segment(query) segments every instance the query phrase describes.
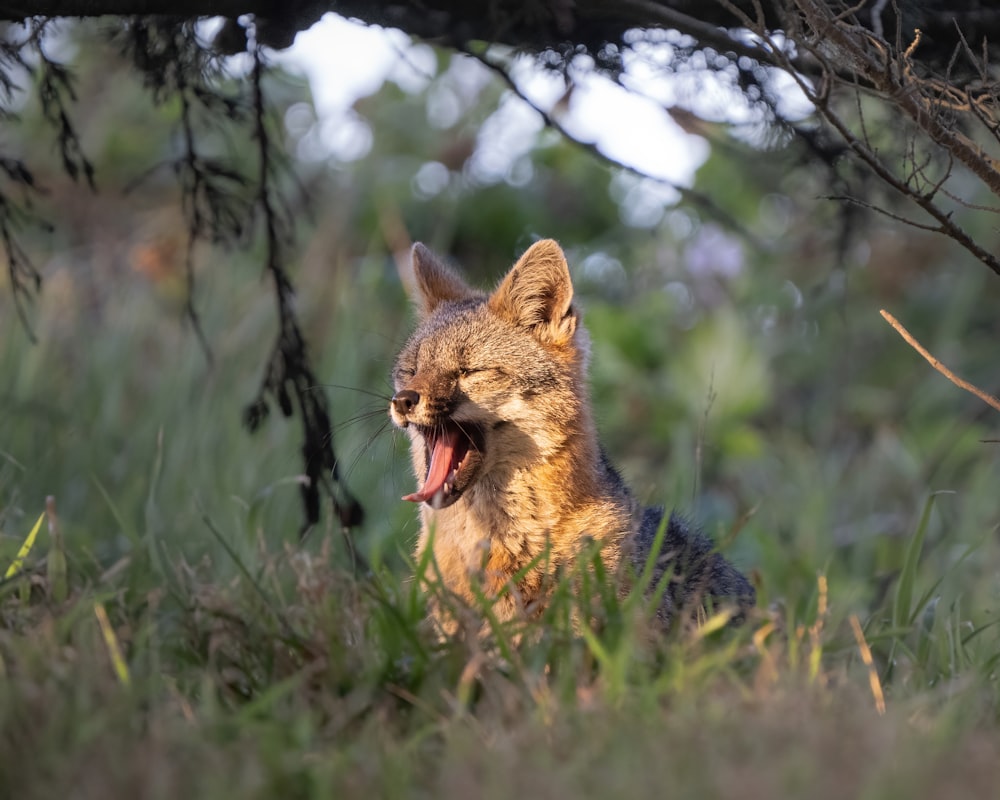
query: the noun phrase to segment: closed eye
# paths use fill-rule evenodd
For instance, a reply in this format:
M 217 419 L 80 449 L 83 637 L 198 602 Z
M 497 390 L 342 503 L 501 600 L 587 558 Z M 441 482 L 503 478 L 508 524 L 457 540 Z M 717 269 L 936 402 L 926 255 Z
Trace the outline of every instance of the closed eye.
M 503 375 L 502 370 L 494 367 L 471 367 L 467 368 L 463 368 L 459 370 L 459 377 L 464 378 L 491 373 L 495 375 Z

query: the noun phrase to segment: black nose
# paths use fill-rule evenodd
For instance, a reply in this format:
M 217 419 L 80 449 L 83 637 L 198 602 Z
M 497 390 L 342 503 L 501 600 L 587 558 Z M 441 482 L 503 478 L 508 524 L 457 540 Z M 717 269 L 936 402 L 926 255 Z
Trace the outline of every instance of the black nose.
M 399 390 L 393 397 L 391 401 L 397 413 L 404 417 L 407 416 L 420 401 L 420 396 L 416 391 L 409 389 Z

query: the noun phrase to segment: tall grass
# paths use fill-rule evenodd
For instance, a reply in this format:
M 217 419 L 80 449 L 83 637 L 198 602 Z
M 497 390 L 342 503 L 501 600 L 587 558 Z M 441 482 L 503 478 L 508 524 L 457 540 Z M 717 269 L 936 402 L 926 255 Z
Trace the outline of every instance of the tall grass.
M 0 576 L 0 659 L 0 798 L 106 797 L 555 796 L 606 797 L 618 794 L 717 797 L 984 796 L 995 776 L 1000 638 L 989 600 L 996 597 L 995 480 L 972 475 L 960 496 L 939 494 L 929 480 L 907 482 L 906 536 L 873 536 L 879 492 L 898 500 L 899 438 L 887 434 L 868 449 L 819 452 L 791 431 L 769 437 L 742 479 L 708 465 L 703 496 L 709 528 L 754 575 L 762 603 L 736 630 L 715 617 L 659 635 L 641 593 L 620 599 L 589 557 L 557 587 L 540 620 L 499 625 L 485 600 L 468 610 L 440 592 L 467 634 L 441 639 L 424 622 L 434 565 L 410 560 L 414 509 L 398 500 L 409 481 L 404 447 L 383 424 L 384 375 L 408 325 L 401 291 L 380 262 L 369 262 L 303 287 L 304 309 L 323 375 L 329 375 L 336 418 L 335 443 L 348 480 L 370 511 L 368 525 L 353 534 L 371 570 L 353 564 L 340 532 L 328 526 L 300 542 L 295 425 L 274 419 L 254 438 L 239 427 L 240 405 L 253 395 L 272 320 L 255 277 L 221 272 L 205 277 L 204 311 L 218 366 L 210 372 L 191 335 L 161 308 L 155 292 L 127 282 L 88 315 L 44 294 L 36 312 L 41 344 L 30 347 L 10 314 L 0 313 Z M 644 381 L 642 369 L 596 359 L 596 380 Z M 735 498 L 755 498 L 759 509 L 721 508 L 711 494 L 718 481 L 730 481 Z M 610 404 L 599 409 L 614 442 L 633 426 Z M 671 422 L 671 442 L 697 439 L 699 419 Z M 662 475 L 689 472 L 691 454 L 675 447 Z M 49 495 L 56 498 L 21 562 L 18 558 Z M 856 521 L 850 536 L 835 540 L 833 518 Z M 600 310 L 596 328 L 606 333 L 614 318 Z M 635 470 L 642 453 L 618 453 Z

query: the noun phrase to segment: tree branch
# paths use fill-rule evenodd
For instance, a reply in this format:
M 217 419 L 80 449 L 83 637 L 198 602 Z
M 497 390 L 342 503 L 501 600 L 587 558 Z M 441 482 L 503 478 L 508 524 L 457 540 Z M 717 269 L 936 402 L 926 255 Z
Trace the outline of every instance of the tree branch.
M 973 394 L 996 410 L 1000 411 L 1000 399 L 990 394 L 970 383 L 960 378 L 926 350 L 892 314 L 883 309 L 879 313 L 901 336 L 908 344 L 930 363 L 932 367 L 943 375 L 955 385 Z
M 506 69 L 488 58 L 486 54 L 476 52 L 470 49 L 462 49 L 461 51 L 474 58 L 499 76 L 510 89 L 539 115 L 545 125 L 559 133 L 563 138 L 592 155 L 599 160 L 617 168 L 668 187 L 678 193 L 682 200 L 706 212 L 708 216 L 725 227 L 735 232 L 762 253 L 768 248 L 764 243 L 730 214 L 716 204 L 710 197 L 699 191 L 673 183 L 663 178 L 649 176 L 635 168 L 604 153 L 595 144 L 583 141 L 575 137 L 553 116 L 530 99 L 520 88 Z
M 472 40 L 512 45 L 536 51 L 579 44 L 595 54 L 607 43 L 621 43 L 628 30 L 669 27 L 689 33 L 703 44 L 744 56 L 739 41 L 730 41 L 724 29 L 744 26 L 741 17 L 772 31 L 788 29 L 786 0 L 728 0 L 719 3 L 700 0 L 585 0 L 541 2 L 537 0 L 494 0 L 487 4 L 455 0 L 0 0 L 0 19 L 19 21 L 31 16 L 74 17 L 157 15 L 190 18 L 218 16 L 234 19 L 247 13 L 281 30 L 282 47 L 290 44 L 295 32 L 304 30 L 328 11 L 376 25 L 401 29 L 411 34 L 451 45 Z M 851 16 L 870 31 L 891 30 L 901 25 L 908 35 L 919 26 L 934 44 L 927 55 L 944 65 L 960 42 L 956 27 L 961 29 L 969 41 L 1000 40 L 1000 8 L 987 7 L 983 0 L 927 0 L 921 3 L 892 4 L 858 3 Z M 264 43 L 277 46 L 265 36 Z
M 939 223 L 941 232 L 958 243 L 996 274 L 1000 276 L 1000 259 L 979 244 L 944 210 L 934 202 L 934 196 L 943 180 L 931 192 L 923 192 L 909 185 L 909 180 L 897 176 L 866 138 L 859 138 L 831 106 L 831 89 L 836 81 L 843 81 L 829 61 L 836 59 L 884 94 L 891 103 L 910 113 L 921 103 L 912 96 L 919 94 L 919 86 L 893 74 L 894 61 L 884 42 L 876 41 L 872 35 L 862 30 L 858 39 L 876 49 L 879 58 L 846 33 L 845 23 L 817 0 L 794 0 L 803 11 L 804 20 L 813 31 L 812 37 L 800 36 L 800 43 L 811 51 L 823 67 L 823 77 L 817 89 L 795 69 L 787 54 L 773 44 L 770 32 L 761 28 L 754 31 L 772 46 L 777 64 L 790 75 L 818 112 L 868 168 L 887 185 L 916 204 Z M 946 152 L 960 160 L 991 188 L 994 177 L 999 177 L 989 158 L 980 152 L 980 164 L 972 164 L 971 144 L 956 130 L 948 130 L 938 117 L 925 109 L 921 114 L 912 114 L 915 124 Z M 906 70 L 901 67 L 896 74 L 903 75 Z
M 263 47 L 255 37 L 256 29 L 252 27 L 250 46 L 253 62 L 251 77 L 253 96 L 253 135 L 257 145 L 258 169 L 256 201 L 264 226 L 265 268 L 273 280 L 279 321 L 278 335 L 265 368 L 265 376 L 256 397 L 244 412 L 244 422 L 252 431 L 262 423 L 268 412 L 267 397 L 275 399 L 284 416 L 291 417 L 294 412 L 292 397 L 296 399 L 303 433 L 302 452 L 306 479 L 300 487 L 306 518 L 302 531 L 303 537 L 320 518 L 320 488 L 326 489 L 342 527 L 352 560 L 357 565 L 359 557 L 349 534 L 349 529 L 360 524 L 363 518 L 363 509 L 341 479 L 333 446 L 332 426 L 328 402 L 313 371 L 302 332 L 293 308 L 294 290 L 285 268 L 283 252 L 292 222 L 282 210 L 280 199 L 273 185 L 275 160 L 267 124 L 267 109 L 263 90 L 264 60 Z

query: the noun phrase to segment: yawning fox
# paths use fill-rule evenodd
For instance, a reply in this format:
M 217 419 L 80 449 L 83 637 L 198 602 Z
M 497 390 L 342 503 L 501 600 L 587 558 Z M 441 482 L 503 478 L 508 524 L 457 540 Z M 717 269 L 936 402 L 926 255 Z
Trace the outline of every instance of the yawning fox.
M 414 291 L 420 324 L 398 356 L 393 373 L 394 391 L 389 410 L 393 423 L 409 433 L 418 490 L 402 499 L 421 504 L 422 528 L 417 546 L 418 561 L 430 546 L 436 566 L 426 577 L 440 575 L 446 590 L 467 602 L 474 600 L 473 585 L 494 601 L 493 612 L 500 621 L 536 611 L 544 604 L 556 573 L 572 564 L 586 543 L 597 542 L 609 575 L 643 570 L 664 516 L 663 508 L 640 508 L 599 444 L 590 404 L 587 380 L 589 338 L 573 300 L 573 288 L 564 252 L 554 240 L 532 244 L 491 295 L 472 289 L 420 243 L 412 249 Z M 677 610 L 706 598 L 727 598 L 741 612 L 754 604 L 755 591 L 743 575 L 713 550 L 712 542 L 671 514 L 657 556 L 654 578 L 670 575 L 658 613 L 668 623 Z M 445 631 L 453 627 L 438 608 L 431 607 Z

